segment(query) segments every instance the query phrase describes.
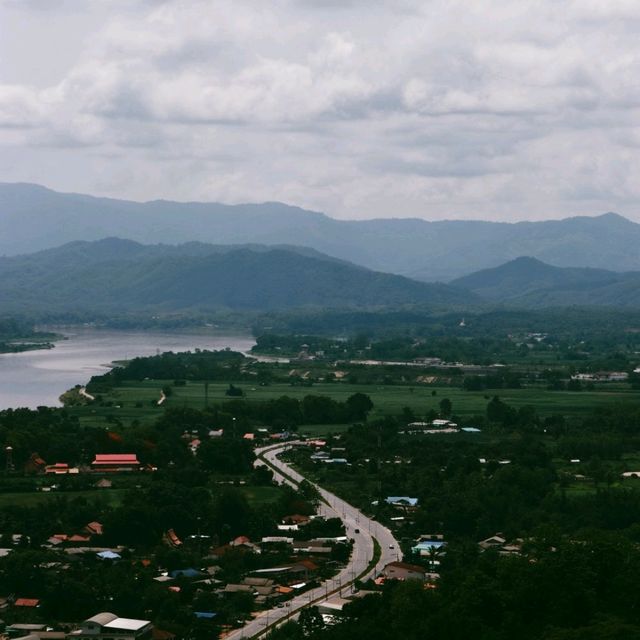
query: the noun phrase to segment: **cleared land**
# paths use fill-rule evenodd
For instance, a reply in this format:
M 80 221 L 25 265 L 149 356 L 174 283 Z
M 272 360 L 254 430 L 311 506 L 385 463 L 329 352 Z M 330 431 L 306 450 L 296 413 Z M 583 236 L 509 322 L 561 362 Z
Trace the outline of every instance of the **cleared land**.
M 488 399 L 495 395 L 516 408 L 527 405 L 534 405 L 540 415 L 562 414 L 585 415 L 597 407 L 617 403 L 640 402 L 640 391 L 630 389 L 629 385 L 603 384 L 588 392 L 551 391 L 541 387 L 468 391 L 452 387 L 390 385 L 386 386 L 340 383 L 318 383 L 308 387 L 279 383 L 266 386 L 252 386 L 244 382 L 235 382 L 244 392 L 244 400 L 258 402 L 273 399 L 284 395 L 299 399 L 309 394 L 324 395 L 343 402 L 351 395 L 358 392 L 369 394 L 375 405 L 371 418 L 387 415 L 398 415 L 404 407 L 410 407 L 419 415 L 433 409 L 437 410 L 440 400 L 447 397 L 453 404 L 454 414 L 464 416 L 484 414 Z M 128 425 L 134 420 L 145 421 L 161 415 L 165 408 L 185 406 L 202 409 L 205 405 L 204 382 L 188 382 L 184 387 L 173 387 L 173 393 L 162 406 L 157 405 L 162 387 L 173 382 L 165 380 L 129 381 L 102 397 L 103 406 L 98 403 L 69 408 L 86 425 L 103 426 L 110 416 Z M 209 383 L 208 403 L 230 401 L 225 393 L 229 385 L 225 383 Z M 304 433 L 322 434 L 343 429 L 340 425 L 315 425 L 301 429 Z

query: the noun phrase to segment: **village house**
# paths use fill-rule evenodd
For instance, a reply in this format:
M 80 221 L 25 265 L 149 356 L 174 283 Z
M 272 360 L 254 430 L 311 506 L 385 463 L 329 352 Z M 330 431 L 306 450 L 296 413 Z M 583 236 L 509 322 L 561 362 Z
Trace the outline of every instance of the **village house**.
M 414 579 L 424 581 L 427 577 L 427 570 L 418 565 L 410 564 L 398 561 L 387 564 L 383 569 L 382 574 L 385 578 L 390 579 L 401 580 L 401 581 Z
M 45 468 L 45 474 L 50 475 L 59 475 L 78 474 L 80 470 L 76 467 L 71 467 L 66 463 L 58 462 L 51 465 L 47 465 Z
M 153 627 L 151 621 L 126 618 L 122 618 L 110 612 L 102 612 L 84 621 L 79 628 L 67 634 L 67 640 L 151 640 Z
M 137 458 L 136 454 L 129 453 L 123 454 L 96 454 L 95 458 L 91 466 L 93 471 L 98 472 L 125 472 L 140 471 L 142 466 Z
M 423 534 L 416 540 L 416 544 L 412 548 L 412 552 L 421 556 L 422 557 L 430 557 L 444 549 L 446 547 L 446 543 L 442 534 Z
M 402 508 L 406 509 L 417 508 L 419 500 L 417 498 L 406 496 L 390 496 L 385 499 L 386 503 L 397 508 Z

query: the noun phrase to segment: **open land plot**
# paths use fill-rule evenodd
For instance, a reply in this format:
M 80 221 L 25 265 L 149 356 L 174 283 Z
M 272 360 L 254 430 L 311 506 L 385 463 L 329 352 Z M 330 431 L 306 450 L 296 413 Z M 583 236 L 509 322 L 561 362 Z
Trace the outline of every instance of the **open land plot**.
M 0 493 L 0 508 L 8 507 L 23 506 L 30 507 L 39 505 L 44 503 L 62 499 L 71 500 L 75 498 L 84 498 L 91 501 L 100 500 L 113 507 L 119 506 L 126 491 L 125 489 L 103 489 L 101 490 L 71 491 L 56 491 L 44 492 L 40 491 L 26 492 L 14 492 Z
M 592 391 L 552 391 L 539 387 L 530 387 L 519 389 L 491 389 L 480 391 L 467 391 L 453 387 L 389 385 L 385 386 L 341 383 L 318 383 L 308 387 L 278 383 L 265 386 L 252 386 L 244 382 L 233 382 L 244 391 L 244 400 L 251 402 L 259 402 L 286 396 L 300 399 L 309 394 L 328 396 L 342 403 L 355 392 L 369 395 L 375 404 L 371 418 L 400 414 L 404 407 L 410 407 L 419 415 L 427 413 L 431 409 L 438 410 L 439 403 L 444 397 L 452 401 L 454 414 L 464 416 L 483 414 L 489 399 L 496 395 L 515 408 L 533 404 L 541 415 L 561 414 L 585 415 L 597 407 L 617 403 L 640 403 L 640 391 L 618 386 L 601 386 Z M 179 407 L 184 406 L 201 409 L 205 407 L 205 386 L 203 382 L 188 382 L 184 387 L 173 387 L 173 393 L 162 406 L 157 405 L 162 387 L 173 382 L 165 380 L 128 381 L 102 398 L 109 406 L 94 404 L 69 408 L 85 425 L 102 426 L 110 415 L 126 425 L 135 420 L 143 422 L 161 415 L 165 407 Z M 209 404 L 231 400 L 226 394 L 229 383 L 209 383 L 207 397 Z M 340 425 L 316 425 L 302 430 L 310 435 L 319 435 L 340 430 Z

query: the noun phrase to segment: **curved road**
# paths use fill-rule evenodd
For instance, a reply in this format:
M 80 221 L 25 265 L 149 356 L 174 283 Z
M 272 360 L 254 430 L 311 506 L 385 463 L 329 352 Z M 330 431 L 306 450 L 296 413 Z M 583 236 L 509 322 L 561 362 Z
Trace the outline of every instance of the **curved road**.
M 316 588 L 293 598 L 283 608 L 274 608 L 263 612 L 243 627 L 232 632 L 226 636 L 226 640 L 238 640 L 242 638 L 252 638 L 263 634 L 268 628 L 290 616 L 294 616 L 299 610 L 311 604 L 317 604 L 333 597 L 344 596 L 352 592 L 355 579 L 365 580 L 378 574 L 387 563 L 400 559 L 399 545 L 388 528 L 369 518 L 357 509 L 337 496 L 314 484 L 322 497 L 327 503 L 321 502 L 317 512 L 326 518 L 338 517 L 343 521 L 347 537 L 355 540 L 351 557 L 347 566 L 337 575 Z M 305 478 L 277 457 L 288 448 L 304 444 L 298 441 L 257 449 L 255 454 L 265 462 L 259 460 L 257 464 L 266 464 L 273 470 L 275 481 L 296 487 Z M 381 547 L 381 556 L 375 567 L 365 573 L 373 557 L 374 545 L 374 537 Z

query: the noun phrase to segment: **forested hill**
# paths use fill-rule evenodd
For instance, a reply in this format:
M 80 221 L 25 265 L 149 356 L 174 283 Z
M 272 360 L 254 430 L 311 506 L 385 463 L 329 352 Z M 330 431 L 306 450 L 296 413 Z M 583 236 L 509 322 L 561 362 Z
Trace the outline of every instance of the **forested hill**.
M 484 299 L 515 304 L 519 306 L 591 306 L 640 307 L 640 272 L 631 272 L 619 273 L 600 269 L 578 268 L 563 268 L 550 265 L 529 257 L 522 257 L 495 268 L 484 270 L 456 280 L 452 284 L 472 290 Z
M 640 225 L 615 214 L 539 222 L 501 223 L 477 221 L 449 221 L 429 222 L 421 219 L 401 218 L 369 220 L 337 220 L 320 213 L 278 203 L 227 205 L 212 203 L 183 203 L 156 201 L 143 203 L 55 192 L 37 185 L 0 183 L 0 254 L 13 255 L 55 247 L 74 240 L 94 240 L 114 236 L 147 243 L 182 243 L 195 240 L 218 244 L 284 244 L 311 247 L 323 253 L 377 270 L 429 281 L 447 281 L 482 269 L 494 267 L 525 254 L 556 265 L 601 268 L 623 271 L 640 269 Z M 356 211 L 354 215 L 366 218 L 367 211 Z
M 207 310 L 212 309 L 263 310 L 302 307 L 372 307 L 420 303 L 447 304 L 467 303 L 475 299 L 474 295 L 447 285 L 422 283 L 399 276 L 375 272 L 304 249 L 253 247 L 223 247 L 194 243 L 178 246 L 148 246 L 112 238 L 94 242 L 74 242 L 58 248 L 29 255 L 0 259 L 0 297 L 4 313 L 27 312 L 117 312 Z

